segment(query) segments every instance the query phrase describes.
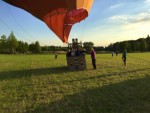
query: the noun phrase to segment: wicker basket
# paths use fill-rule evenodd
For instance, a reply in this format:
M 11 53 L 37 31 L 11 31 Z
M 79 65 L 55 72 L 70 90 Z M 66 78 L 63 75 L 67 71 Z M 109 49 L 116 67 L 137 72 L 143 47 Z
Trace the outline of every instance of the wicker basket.
M 69 70 L 85 70 L 86 68 L 86 58 L 85 57 L 87 56 L 83 55 L 79 55 L 81 56 L 67 56 L 66 55 L 67 63 Z

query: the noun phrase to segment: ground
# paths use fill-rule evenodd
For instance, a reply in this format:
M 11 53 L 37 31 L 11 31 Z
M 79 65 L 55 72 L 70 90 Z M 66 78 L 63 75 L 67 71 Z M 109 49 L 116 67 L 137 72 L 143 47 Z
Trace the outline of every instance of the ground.
M 87 62 L 87 70 L 81 71 L 69 71 L 67 68 L 66 59 L 65 55 L 58 55 L 58 59 L 56 61 L 54 55 L 0 55 L 0 113 L 65 113 L 150 113 L 150 53 L 136 53 L 132 54 L 128 54 L 127 59 L 127 66 L 123 66 L 123 63 L 121 57 L 121 53 L 117 56 L 112 57 L 111 54 L 97 54 L 97 69 L 95 70 L 93 69 L 91 60 L 89 55 L 86 56 Z

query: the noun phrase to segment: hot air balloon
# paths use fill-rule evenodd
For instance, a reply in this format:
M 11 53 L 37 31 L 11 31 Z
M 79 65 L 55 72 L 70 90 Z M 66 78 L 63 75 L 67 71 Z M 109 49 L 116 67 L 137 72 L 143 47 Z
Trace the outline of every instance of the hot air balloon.
M 93 0 L 43 0 L 45 1 L 39 0 L 2 0 L 12 5 L 20 8 L 23 9 L 39 19 L 46 23 L 49 28 L 65 43 L 69 42 L 68 41 L 69 34 L 73 25 L 85 19 L 88 15 L 93 2 Z

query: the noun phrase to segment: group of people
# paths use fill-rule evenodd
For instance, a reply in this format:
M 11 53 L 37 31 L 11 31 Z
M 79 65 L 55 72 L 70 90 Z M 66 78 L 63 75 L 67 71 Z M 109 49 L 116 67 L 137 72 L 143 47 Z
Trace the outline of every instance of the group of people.
M 118 51 L 114 52 L 113 50 L 112 52 L 112 57 L 113 57 L 115 53 L 117 57 L 118 55 Z
M 93 68 L 96 69 L 96 53 L 92 47 L 91 49 L 91 53 L 90 51 L 92 62 Z M 127 51 L 126 48 L 122 54 L 122 59 L 124 63 L 124 66 L 126 66 L 126 61 L 127 55 Z M 116 57 L 118 54 L 118 52 L 116 52 Z M 113 52 L 112 54 L 114 54 Z
M 77 50 L 73 49 L 72 50 L 68 50 L 67 54 L 66 54 L 68 57 L 73 56 L 78 56 L 83 55 L 85 51 L 82 49 L 75 49 Z M 96 53 L 94 49 L 92 47 L 91 49 L 91 53 L 90 51 L 92 62 L 93 68 L 96 69 Z M 124 66 L 126 66 L 126 59 L 127 55 L 127 51 L 126 48 L 122 54 L 122 59 L 124 63 Z M 55 52 L 55 59 L 57 59 L 57 52 Z M 118 51 L 116 54 L 117 57 L 118 53 Z M 113 52 L 112 54 L 114 54 Z
M 127 55 L 127 51 L 126 48 L 122 54 L 122 59 L 124 63 L 124 66 L 126 66 L 126 59 Z M 118 56 L 118 52 L 116 51 L 117 52 L 112 51 L 112 57 L 113 57 L 115 53 L 117 57 Z
M 79 56 L 84 54 L 84 50 L 82 49 L 78 49 L 80 48 L 76 49 L 70 49 L 72 50 L 69 49 L 66 55 L 69 57 L 72 56 Z

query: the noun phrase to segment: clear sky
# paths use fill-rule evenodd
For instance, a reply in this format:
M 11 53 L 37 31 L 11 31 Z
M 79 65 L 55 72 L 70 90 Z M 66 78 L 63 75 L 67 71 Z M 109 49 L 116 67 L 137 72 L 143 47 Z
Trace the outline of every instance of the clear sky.
M 146 37 L 149 33 L 150 35 L 150 0 L 94 0 L 93 6 L 92 7 L 88 18 L 87 18 L 83 21 L 73 26 L 73 28 L 71 31 L 69 38 L 70 43 L 72 38 L 77 38 L 82 41 L 93 41 L 96 46 L 100 45 L 102 46 L 106 46 L 110 44 L 118 41 L 129 40 L 134 40 L 139 38 Z M 33 42 L 38 41 L 43 45 L 58 45 L 62 46 L 64 45 L 58 37 L 47 27 L 45 23 L 39 20 L 23 10 L 20 9 L 7 4 L 0 0 L 0 35 L 1 37 L 4 33 L 7 37 L 9 35 L 12 30 L 16 36 L 18 40 L 22 40 L 27 42 L 29 43 Z

